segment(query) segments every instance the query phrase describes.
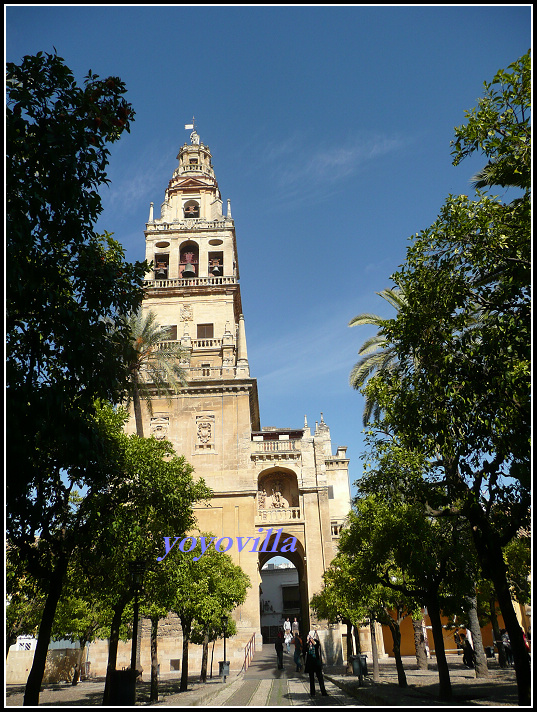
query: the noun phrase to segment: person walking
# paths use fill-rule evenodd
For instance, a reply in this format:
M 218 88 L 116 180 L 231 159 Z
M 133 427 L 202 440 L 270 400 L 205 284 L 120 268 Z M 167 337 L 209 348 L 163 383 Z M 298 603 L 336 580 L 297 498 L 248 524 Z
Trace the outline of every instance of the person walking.
M 289 620 L 289 617 L 287 617 L 283 625 L 284 634 L 286 634 L 288 631 L 290 634 L 291 630 L 291 624 Z
M 461 640 L 463 648 L 463 665 L 473 670 L 474 666 L 474 651 L 466 635 L 461 634 Z
M 294 637 L 293 642 L 295 649 L 294 656 L 294 660 L 296 667 L 296 671 L 299 672 L 301 671 L 302 663 L 302 641 L 297 630 Z
M 308 634 L 304 652 L 305 664 L 304 670 L 309 674 L 310 684 L 310 696 L 315 696 L 315 686 L 314 677 L 316 674 L 318 681 L 320 690 L 322 695 L 328 695 L 325 688 L 322 670 L 321 647 L 315 631 L 311 630 Z
M 275 644 L 275 648 L 277 656 L 278 669 L 283 669 L 283 645 L 284 639 L 283 632 L 279 629 L 277 636 Z
M 288 655 L 289 653 L 290 655 L 290 646 L 292 639 L 293 641 L 293 636 L 289 630 L 286 630 L 285 633 L 284 637 L 284 641 L 286 645 Z
M 292 624 L 292 634 L 294 635 L 299 633 L 299 624 L 296 617 L 294 617 L 294 620 Z
M 508 633 L 505 628 L 501 630 L 501 638 L 504 648 L 508 665 L 514 665 L 514 659 L 511 646 L 510 638 Z

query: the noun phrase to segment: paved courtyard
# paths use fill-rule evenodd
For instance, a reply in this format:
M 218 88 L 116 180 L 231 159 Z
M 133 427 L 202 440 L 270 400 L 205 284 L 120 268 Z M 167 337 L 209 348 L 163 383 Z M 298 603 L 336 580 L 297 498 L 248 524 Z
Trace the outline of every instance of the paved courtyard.
M 403 689 L 398 686 L 394 658 L 380 660 L 380 680 L 373 684 L 371 664 L 368 660 L 369 674 L 361 688 L 356 677 L 345 675 L 342 667 L 325 669 L 325 679 L 328 696 L 321 696 L 318 691 L 314 698 L 309 697 L 309 677 L 303 673 L 296 673 L 292 655 L 284 654 L 284 670 L 278 670 L 273 646 L 268 645 L 256 653 L 252 664 L 246 673 L 229 675 L 225 683 L 216 677 L 204 684 L 199 683 L 197 676 L 190 678 L 188 692 L 178 693 L 180 675 L 169 676 L 161 680 L 159 686 L 159 703 L 149 703 L 149 676 L 144 673 L 144 682 L 137 687 L 137 705 L 184 707 L 195 706 L 213 707 L 280 706 L 377 706 L 428 707 L 461 706 L 517 706 L 517 693 L 514 669 L 500 669 L 496 660 L 489 660 L 489 679 L 477 679 L 473 670 L 465 669 L 457 656 L 448 656 L 453 694 L 451 703 L 441 702 L 438 697 L 438 678 L 435 661 L 430 662 L 428 671 L 418 670 L 414 657 L 403 658 L 409 687 Z M 40 706 L 101 706 L 104 679 L 78 683 L 75 687 L 68 684 L 47 686 L 41 693 Z M 23 686 L 7 686 L 6 703 L 10 706 L 22 706 L 24 690 Z

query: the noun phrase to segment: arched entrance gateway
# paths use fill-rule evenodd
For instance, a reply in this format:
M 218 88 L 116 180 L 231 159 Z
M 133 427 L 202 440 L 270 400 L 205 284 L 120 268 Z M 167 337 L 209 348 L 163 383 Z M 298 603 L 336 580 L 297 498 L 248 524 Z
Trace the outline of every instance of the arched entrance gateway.
M 235 226 L 228 200 L 225 214 L 209 151 L 194 131 L 190 143 L 182 146 L 178 155 L 179 162 L 166 189 L 160 217 L 154 220 L 152 204 L 145 232 L 146 259 L 155 266 L 145 283 L 144 312 L 154 311 L 158 323 L 167 327 L 186 353 L 181 363 L 189 384 L 170 400 L 154 397 L 151 414 L 144 408 L 144 431 L 167 438 L 194 468 L 195 476 L 203 477 L 214 493 L 210 506 L 196 509 L 199 530 L 234 540 L 259 539 L 259 546 L 233 547 L 227 552 L 249 577 L 252 585 L 245 603 L 233 612 L 238 632 L 226 643 L 231 672 L 241 670 L 246 646 L 254 636 L 257 648 L 262 645 L 259 583 L 261 567 L 281 550 L 286 539 L 294 539 L 297 546 L 282 553 L 297 568 L 302 632 L 316 624 L 329 661 L 341 660 L 341 629 L 315 620 L 309 608 L 309 598 L 321 589 L 323 574 L 335 554 L 339 531 L 351 506 L 345 446 L 333 453 L 329 428 L 322 415 L 312 430 L 306 420 L 293 428 L 261 427 L 256 381 L 250 374 L 239 280 Z M 159 626 L 158 652 L 161 673 L 175 670 L 181 655 L 181 629 L 173 615 Z M 144 620 L 141 663 L 146 672 L 150 666 L 150 624 Z M 106 645 L 100 654 L 96 649 L 92 657 L 92 671 L 102 675 L 106 668 Z M 129 664 L 130 648 L 126 644 L 118 653 L 118 666 Z M 191 645 L 192 670 L 200 664 L 200 650 Z M 217 642 L 213 659 L 222 660 L 222 651 Z M 133 417 L 126 430 L 134 433 Z
M 261 573 L 260 594 L 260 622 L 263 644 L 274 644 L 277 630 L 282 628 L 283 621 L 288 617 L 291 622 L 296 618 L 299 625 L 299 631 L 303 636 L 310 630 L 309 601 L 307 586 L 306 566 L 302 544 L 297 542 L 296 551 L 282 554 L 278 557 L 271 553 L 259 553 L 259 568 Z M 281 539 L 285 540 L 288 535 L 284 528 Z M 277 534 L 271 537 L 271 544 L 275 541 Z M 288 562 L 282 565 L 281 561 Z M 278 562 L 274 564 L 270 560 Z

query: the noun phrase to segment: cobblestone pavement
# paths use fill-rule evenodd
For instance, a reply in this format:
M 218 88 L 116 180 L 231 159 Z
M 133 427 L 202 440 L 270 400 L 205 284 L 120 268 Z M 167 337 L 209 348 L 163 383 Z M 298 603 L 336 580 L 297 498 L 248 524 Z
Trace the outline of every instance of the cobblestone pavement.
M 368 658 L 369 674 L 360 688 L 357 677 L 345 675 L 342 667 L 326 668 L 324 677 L 328 696 L 321 696 L 316 685 L 317 695 L 312 699 L 309 695 L 309 677 L 303 673 L 296 673 L 291 655 L 284 654 L 284 670 L 277 670 L 273 645 L 257 652 L 251 666 L 246 673 L 229 675 L 225 684 L 219 677 L 200 684 L 197 677 L 190 678 L 187 692 L 177 693 L 180 678 L 177 674 L 161 679 L 159 685 L 159 703 L 149 703 L 149 680 L 137 686 L 137 705 L 184 707 L 197 706 L 211 707 L 311 706 L 437 707 L 450 706 L 517 706 L 517 693 L 514 669 L 500 669 L 496 660 L 489 660 L 489 678 L 477 679 L 474 671 L 464 668 L 458 656 L 448 656 L 453 696 L 451 702 L 440 702 L 438 694 L 438 676 L 435 662 L 430 662 L 428 671 L 418 671 L 415 658 L 403 658 L 408 688 L 399 688 L 394 658 L 380 660 L 380 675 L 377 684 L 372 681 L 371 662 Z M 40 706 L 101 706 L 104 687 L 104 679 L 81 682 L 76 687 L 68 684 L 46 686 L 40 694 Z M 6 705 L 22 707 L 24 687 L 11 685 L 6 689 Z

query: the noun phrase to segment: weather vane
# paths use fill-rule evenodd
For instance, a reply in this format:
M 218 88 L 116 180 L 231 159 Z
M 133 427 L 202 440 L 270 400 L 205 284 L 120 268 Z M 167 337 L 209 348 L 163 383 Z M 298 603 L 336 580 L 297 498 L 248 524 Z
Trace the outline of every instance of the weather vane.
M 192 123 L 190 124 L 185 124 L 185 130 L 191 130 L 192 132 L 190 136 L 191 141 L 193 144 L 198 143 L 199 143 L 199 137 L 196 131 L 195 126 L 195 118 L 193 115 Z

